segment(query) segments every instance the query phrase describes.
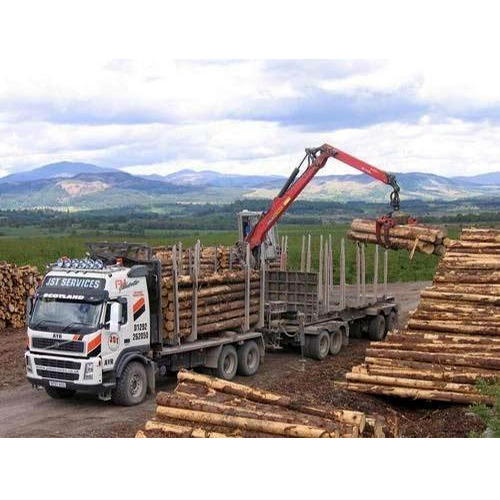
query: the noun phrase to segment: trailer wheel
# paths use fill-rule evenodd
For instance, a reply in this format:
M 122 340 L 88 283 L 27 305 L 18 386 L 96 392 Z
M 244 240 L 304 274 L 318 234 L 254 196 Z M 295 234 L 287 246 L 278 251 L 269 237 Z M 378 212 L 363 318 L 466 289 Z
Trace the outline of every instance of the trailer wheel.
M 328 354 L 330 350 L 330 336 L 327 330 L 322 330 L 316 335 L 308 335 L 306 342 L 308 355 L 314 359 L 323 360 Z
M 342 347 L 343 343 L 343 335 L 341 330 L 338 330 L 331 333 L 330 338 L 330 353 L 331 355 L 335 355 L 339 353 Z
M 386 331 L 389 332 L 398 328 L 398 316 L 397 312 L 394 310 L 392 311 L 391 311 L 387 317 L 386 322 Z
M 125 368 L 117 382 L 116 386 L 112 393 L 112 400 L 114 404 L 125 406 L 131 406 L 139 404 L 145 399 L 147 390 L 147 376 L 145 367 L 142 363 L 135 361 L 131 361 Z
M 66 399 L 70 398 L 74 396 L 76 392 L 76 390 L 46 386 L 48 387 L 45 387 L 46 392 L 51 398 L 56 399 Z
M 244 343 L 238 350 L 238 373 L 245 376 L 250 376 L 254 375 L 257 371 L 260 365 L 260 352 L 257 343 L 252 340 Z
M 238 366 L 238 357 L 237 352 L 234 346 L 230 345 L 225 345 L 222 349 L 219 356 L 218 361 L 218 365 L 216 371 L 216 376 L 225 380 L 232 380 L 236 374 Z
M 383 340 L 385 336 L 386 332 L 385 327 L 386 323 L 384 315 L 378 315 L 370 320 L 368 331 L 370 340 L 376 341 Z
M 349 337 L 354 338 L 361 338 L 362 334 L 361 321 L 354 321 L 350 323 L 349 328 Z

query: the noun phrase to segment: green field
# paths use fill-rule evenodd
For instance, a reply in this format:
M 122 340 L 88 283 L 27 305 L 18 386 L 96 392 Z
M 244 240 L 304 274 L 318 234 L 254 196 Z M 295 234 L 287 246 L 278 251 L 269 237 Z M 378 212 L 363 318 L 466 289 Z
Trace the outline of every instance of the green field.
M 20 265 L 28 264 L 35 265 L 43 272 L 47 263 L 54 262 L 61 256 L 78 257 L 84 256 L 86 249 L 85 243 L 89 241 L 116 241 L 143 242 L 154 246 L 173 244 L 181 240 L 184 247 L 191 246 L 199 239 L 203 245 L 231 245 L 236 241 L 237 235 L 236 231 L 170 230 L 146 230 L 145 237 L 109 236 L 104 232 L 97 232 L 74 235 L 55 234 L 49 235 L 39 233 L 36 228 L 25 227 L 0 238 L 0 259 Z M 280 235 L 288 235 L 289 249 L 289 268 L 299 269 L 302 234 L 311 234 L 312 242 L 312 268 L 317 269 L 320 233 L 327 237 L 330 233 L 333 239 L 334 255 L 334 267 L 338 269 L 340 242 L 346 233 L 348 225 L 303 226 L 281 225 Z M 438 261 L 437 257 L 418 254 L 410 261 L 408 251 L 389 251 L 389 282 L 431 280 Z M 348 282 L 353 282 L 355 278 L 355 245 L 346 240 L 346 274 Z M 374 245 L 367 245 L 367 280 L 371 279 L 373 268 Z M 457 237 L 458 229 L 450 228 L 448 232 L 450 237 Z M 337 280 L 339 273 L 334 273 Z

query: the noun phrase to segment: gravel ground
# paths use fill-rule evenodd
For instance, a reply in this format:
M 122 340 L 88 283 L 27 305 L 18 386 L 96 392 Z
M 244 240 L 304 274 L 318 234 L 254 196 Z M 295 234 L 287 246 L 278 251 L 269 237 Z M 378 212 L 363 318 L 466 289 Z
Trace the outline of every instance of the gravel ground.
M 297 353 L 289 352 L 268 353 L 259 373 L 250 379 L 239 377 L 236 381 L 293 396 L 304 401 L 372 413 L 386 417 L 401 437 L 467 437 L 471 431 L 481 431 L 482 427 L 475 417 L 469 414 L 465 406 L 405 400 L 361 394 L 341 389 L 335 386 L 335 381 L 343 380 L 344 375 L 353 366 L 362 362 L 368 341 L 363 339 L 352 339 L 350 345 L 342 350 L 340 354 L 320 362 L 308 359 L 302 360 Z M 110 402 L 102 402 L 90 396 L 78 395 L 73 399 L 64 401 L 52 400 L 42 391 L 33 390 L 25 378 L 23 354 L 26 342 L 24 331 L 10 329 L 1 333 L 0 354 L 0 437 L 132 437 L 135 433 L 154 412 L 155 404 L 153 396 L 149 396 L 145 403 L 136 407 L 126 408 L 113 406 Z M 409 310 L 414 309 L 418 302 L 419 292 L 428 282 L 391 284 L 389 292 L 395 295 L 401 309 L 401 319 L 405 321 Z M 175 387 L 175 377 L 168 377 L 159 384 L 159 390 L 170 391 Z

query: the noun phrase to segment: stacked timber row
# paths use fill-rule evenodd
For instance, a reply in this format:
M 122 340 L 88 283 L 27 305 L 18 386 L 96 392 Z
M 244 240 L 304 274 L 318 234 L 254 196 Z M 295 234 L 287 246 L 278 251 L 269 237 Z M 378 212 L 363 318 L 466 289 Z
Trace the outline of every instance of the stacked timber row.
M 405 331 L 389 333 L 385 342 L 372 342 L 366 352 L 365 363 L 356 367 L 347 376 L 347 388 L 357 391 L 377 394 L 464 403 L 481 402 L 492 402 L 489 398 L 479 394 L 475 385 L 478 379 L 493 380 L 500 378 L 500 230 L 463 229 L 460 241 L 446 240 L 447 250 L 439 265 L 432 286 L 421 292 L 421 300 L 416 310 L 411 316 Z
M 259 318 L 260 294 L 260 285 L 259 272 L 253 271 L 230 271 L 223 272 L 202 276 L 183 276 L 163 278 L 162 289 L 162 313 L 164 321 L 164 338 L 171 341 L 180 338 L 192 337 L 194 332 L 196 336 L 211 334 L 230 329 L 237 329 L 254 326 Z M 247 319 L 249 324 L 244 325 Z
M 363 219 L 354 219 L 347 237 L 352 240 L 365 243 L 382 244 L 392 249 L 404 249 L 413 252 L 417 251 L 428 255 L 433 254 L 440 256 L 444 254 L 444 242 L 446 235 L 444 230 L 436 227 L 417 225 L 396 225 L 388 230 L 388 240 L 386 240 L 383 227 L 380 233 L 380 241 L 377 235 L 377 225 L 375 220 Z
M 173 394 L 161 392 L 157 395 L 157 406 L 155 418 L 146 422 L 144 429 L 139 431 L 135 437 L 183 437 L 206 438 L 231 437 L 297 437 L 322 438 L 345 437 L 385 437 L 383 420 L 367 416 L 361 412 L 347 410 L 318 408 L 300 404 L 289 397 L 265 391 L 207 376 L 181 370 L 178 374 L 178 384 Z
M 36 288 L 41 283 L 41 277 L 36 267 L 28 266 L 18 266 L 4 262 L 0 262 L 0 330 L 5 329 L 7 327 L 20 328 L 24 326 L 25 320 L 26 301 L 28 296 L 33 296 Z
M 237 264 L 237 259 L 234 247 L 222 246 L 212 246 L 210 247 L 200 247 L 199 266 L 199 270 L 200 274 L 210 274 L 230 269 L 238 269 L 242 267 Z M 172 247 L 163 246 L 153 248 L 153 255 L 160 260 L 162 267 L 162 272 L 164 276 L 172 276 L 173 259 L 176 259 L 177 268 L 180 275 L 191 275 L 194 264 L 195 254 L 194 248 L 183 248 L 181 243 Z

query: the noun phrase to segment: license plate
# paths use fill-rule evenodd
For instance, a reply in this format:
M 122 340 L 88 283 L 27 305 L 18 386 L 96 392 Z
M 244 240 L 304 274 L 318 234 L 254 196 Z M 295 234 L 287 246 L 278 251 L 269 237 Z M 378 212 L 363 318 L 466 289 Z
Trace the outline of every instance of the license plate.
M 65 382 L 57 381 L 49 381 L 49 386 L 61 388 L 66 388 L 66 384 Z

